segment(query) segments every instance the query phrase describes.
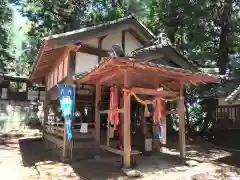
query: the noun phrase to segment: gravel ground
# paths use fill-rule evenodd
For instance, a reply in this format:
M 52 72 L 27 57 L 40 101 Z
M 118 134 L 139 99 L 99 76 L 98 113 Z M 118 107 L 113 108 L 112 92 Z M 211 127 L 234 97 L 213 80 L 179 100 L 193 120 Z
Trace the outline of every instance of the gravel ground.
M 79 160 L 69 163 L 63 163 L 58 160 L 58 158 L 51 150 L 44 148 L 43 142 L 40 139 L 36 140 L 27 139 L 29 140 L 7 139 L 9 140 L 0 142 L 0 171 L 1 179 L 16 180 L 46 180 L 50 179 L 55 180 L 84 180 L 88 179 L 93 180 L 122 180 L 128 179 L 122 172 L 120 167 L 121 161 L 120 157 L 110 154 L 103 154 L 91 159 L 91 158 Z M 178 160 L 178 152 L 173 148 L 161 149 L 165 154 L 161 153 L 157 155 L 149 156 L 141 156 L 138 160 L 138 168 L 142 173 L 143 177 L 138 179 L 155 180 L 168 180 L 166 179 L 175 180 L 235 180 L 240 179 L 240 174 L 238 168 L 240 168 L 240 153 L 231 153 L 217 148 L 208 144 L 201 144 L 201 148 L 199 145 L 194 145 L 188 146 L 187 155 L 189 159 L 187 165 L 181 165 Z

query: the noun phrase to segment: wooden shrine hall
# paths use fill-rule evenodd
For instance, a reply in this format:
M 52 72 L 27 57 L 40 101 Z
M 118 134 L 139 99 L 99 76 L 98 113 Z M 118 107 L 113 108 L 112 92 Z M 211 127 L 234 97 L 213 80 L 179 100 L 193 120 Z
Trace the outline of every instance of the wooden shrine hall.
M 160 99 L 166 101 L 174 99 L 178 104 L 178 111 L 171 112 L 167 110 L 166 114 L 179 114 L 179 135 L 180 157 L 183 161 L 185 158 L 185 137 L 184 104 L 184 86 L 197 85 L 207 83 L 216 83 L 220 80 L 216 77 L 200 74 L 195 74 L 190 71 L 151 63 L 141 63 L 134 59 L 126 57 L 122 57 L 114 59 L 110 58 L 97 65 L 87 73 L 73 77 L 72 81 L 65 82 L 69 85 L 71 83 L 77 86 L 81 84 L 93 85 L 96 87 L 95 92 L 95 118 L 94 123 L 88 123 L 95 126 L 93 133 L 95 140 L 100 147 L 106 150 L 123 156 L 124 167 L 130 167 L 134 156 L 132 155 L 140 154 L 141 152 L 137 150 L 133 150 L 131 146 L 131 117 L 130 113 L 131 105 L 131 95 L 137 99 L 142 95 L 147 95 L 152 97 L 146 100 L 137 100 L 143 104 L 154 104 L 154 101 Z M 100 125 L 100 119 L 101 115 L 110 113 L 111 112 L 115 112 L 120 115 L 120 122 L 122 123 L 123 139 L 123 148 L 119 149 L 112 147 L 109 141 L 109 129 L 107 135 L 107 141 L 103 143 L 101 140 Z M 100 109 L 101 95 L 101 88 L 106 87 L 115 87 L 115 90 L 121 90 L 123 93 L 123 102 L 121 108 L 114 107 L 111 109 Z M 63 146 L 65 148 L 63 155 L 65 158 L 67 155 L 66 150 L 68 147 L 65 136 L 64 126 L 61 126 L 63 134 Z M 54 133 L 49 125 L 46 124 L 46 133 L 44 137 L 48 138 L 52 141 L 55 141 L 47 135 L 49 132 Z M 52 129 L 60 130 L 59 126 L 55 127 Z M 75 127 L 72 133 L 77 132 Z M 83 133 L 82 136 L 87 136 Z M 77 124 L 73 124 L 74 127 Z M 81 145 L 81 142 L 77 142 Z
M 96 149 L 103 149 L 119 155 L 123 156 L 123 163 L 124 167 L 129 167 L 136 156 L 144 151 L 137 143 L 145 142 L 146 137 L 152 138 L 153 132 L 158 135 L 158 129 L 153 129 L 159 126 L 163 127 L 161 133 L 164 138 L 160 143 L 166 144 L 166 120 L 165 116 L 168 114 L 178 114 L 180 127 L 179 135 L 180 143 L 180 155 L 181 159 L 185 159 L 185 133 L 184 110 L 184 97 L 183 92 L 185 86 L 207 83 L 216 83 L 220 80 L 216 77 L 195 73 L 197 68 L 195 67 L 172 46 L 165 37 L 159 37 L 155 39 L 154 35 L 141 23 L 135 18 L 131 16 L 95 26 L 52 36 L 44 38 L 40 50 L 36 57 L 34 66 L 31 75 L 31 82 L 46 84 L 44 111 L 44 127 L 43 139 L 60 153 L 60 157 L 64 160 L 67 158 L 75 158 L 76 152 L 88 151 Z M 66 137 L 65 122 L 61 117 L 57 85 L 60 84 L 74 86 L 75 90 L 75 114 L 80 114 L 81 118 L 74 118 L 72 124 L 72 131 L 73 141 L 69 144 Z M 171 111 L 166 109 L 164 103 L 168 101 L 177 102 L 178 106 L 177 110 Z M 118 44 L 120 56 L 116 56 L 116 52 L 110 50 L 114 44 Z M 140 130 L 133 133 L 134 128 L 133 125 L 137 127 L 138 121 L 140 125 Z M 87 131 L 83 132 L 81 129 L 83 124 L 87 125 Z M 148 112 L 149 105 L 153 106 L 152 112 Z M 150 117 L 146 123 L 146 117 Z M 126 55 L 133 54 L 131 57 Z M 154 128 L 151 124 L 155 124 Z

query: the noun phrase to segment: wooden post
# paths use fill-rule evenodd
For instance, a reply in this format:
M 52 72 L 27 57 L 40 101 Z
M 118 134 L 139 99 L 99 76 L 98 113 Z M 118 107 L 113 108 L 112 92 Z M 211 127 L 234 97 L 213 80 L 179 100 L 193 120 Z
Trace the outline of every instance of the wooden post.
M 107 146 L 110 147 L 110 123 L 111 122 L 107 121 Z
M 166 123 L 166 115 L 164 115 L 162 122 L 163 122 L 162 131 L 162 137 L 163 141 L 162 139 L 162 144 L 164 144 L 165 146 L 167 137 L 167 133 L 166 130 L 167 132 Z
M 49 110 L 48 106 L 49 102 L 48 92 L 46 87 L 45 94 L 44 105 L 43 109 L 44 113 L 43 128 L 43 134 L 44 134 L 46 129 L 45 126 L 45 125 L 48 120 Z
M 101 87 L 100 85 L 96 85 L 96 91 L 95 106 L 95 137 L 96 143 L 97 141 L 100 145 L 100 116 L 99 107 L 99 103 L 101 99 Z
M 123 111 L 123 113 L 119 113 L 119 118 L 120 128 L 119 126 L 121 133 L 121 134 L 119 138 L 119 143 L 121 151 L 123 148 L 123 141 L 124 127 L 123 129 L 124 125 L 124 98 L 123 100 L 124 97 L 123 96 L 125 95 L 121 94 L 120 98 L 119 96 L 120 104 L 120 109 L 122 109 Z
M 141 115 L 140 113 L 140 124 L 142 131 L 142 132 L 144 135 L 144 142 L 146 138 L 148 138 L 149 135 L 148 130 L 146 119 L 146 117 L 145 119 L 143 112 L 144 114 L 143 110 L 144 111 L 142 107 L 140 110 Z
M 162 124 L 163 122 L 162 127 L 162 145 L 166 145 L 167 137 L 167 129 L 166 125 L 167 127 L 166 122 L 166 103 L 165 100 L 163 104 L 162 102 L 163 107 L 161 108 L 164 108 L 164 117 L 162 117 Z
M 74 95 L 73 98 L 74 102 L 72 103 L 74 103 L 73 110 L 73 115 L 72 124 L 70 125 L 73 125 L 73 119 L 75 118 L 76 106 L 76 84 L 73 84 L 73 91 Z M 72 161 L 73 153 L 73 145 L 74 141 L 73 143 L 73 138 L 72 136 L 72 140 L 70 144 L 70 158 Z
M 130 94 L 128 92 L 124 91 L 124 126 L 123 124 L 124 132 L 123 137 L 124 151 L 124 155 L 123 160 L 124 168 L 130 168 L 131 164 L 131 145 L 131 129 L 130 112 Z M 126 88 L 128 85 L 127 78 L 127 72 L 125 72 L 124 77 L 124 82 Z
M 66 122 L 64 119 L 64 129 L 63 140 L 63 144 L 62 157 L 62 161 L 65 161 L 66 157 L 67 147 L 67 139 L 66 126 Z
M 130 97 L 129 93 L 124 91 L 124 128 L 124 136 L 123 134 L 124 142 L 124 168 L 130 168 L 131 162 L 130 162 L 131 144 L 131 130 L 130 113 Z
M 183 162 L 186 156 L 186 152 L 185 151 L 186 147 L 185 134 L 185 118 L 184 101 L 184 86 L 180 81 L 180 95 L 178 100 L 179 102 L 178 108 L 179 118 L 179 135 L 180 151 L 180 157 Z

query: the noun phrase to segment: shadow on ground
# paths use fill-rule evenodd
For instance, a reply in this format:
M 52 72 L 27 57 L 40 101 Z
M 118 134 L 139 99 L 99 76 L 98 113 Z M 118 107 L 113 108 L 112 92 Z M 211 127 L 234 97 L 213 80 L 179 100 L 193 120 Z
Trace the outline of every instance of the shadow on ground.
M 230 166 L 234 166 L 235 167 L 240 168 L 240 153 L 238 152 L 232 152 L 230 156 L 227 156 L 216 160 L 217 163 L 221 163 L 226 164 Z
M 67 168 L 71 168 L 74 173 L 81 179 L 101 180 L 112 179 L 116 179 L 120 177 L 126 179 L 123 174 L 121 168 L 122 161 L 122 157 L 113 154 L 102 150 L 93 151 L 89 150 L 86 151 L 80 150 L 78 152 L 74 152 L 73 156 L 75 157 L 82 153 L 86 153 L 85 154 L 78 156 L 82 158 L 76 158 L 70 162 L 64 165 L 60 165 L 60 158 L 51 150 L 46 148 L 42 140 L 40 139 L 19 139 L 19 145 L 22 158 L 22 162 L 25 167 L 30 167 L 35 166 L 40 163 L 43 168 L 45 162 L 45 170 L 49 170 L 51 166 L 58 169 L 59 172 L 67 171 Z M 175 166 L 181 166 L 180 161 L 178 155 L 172 155 L 160 153 L 156 154 L 139 156 L 137 160 L 138 164 L 138 169 L 143 173 L 149 173 L 153 174 L 162 171 L 174 171 Z
M 50 149 L 45 148 L 44 144 L 41 138 L 36 138 L 26 139 L 22 138 L 24 139 L 19 139 L 19 146 L 22 158 L 22 162 L 25 167 L 31 167 L 40 162 L 49 161 L 58 162 L 59 160 L 58 156 L 53 153 Z
M 197 157 L 202 159 L 206 161 L 212 160 L 214 162 L 218 164 L 218 163 L 222 163 L 227 165 L 232 166 L 239 168 L 240 168 L 240 151 L 237 151 L 233 149 L 229 149 L 218 147 L 213 144 L 200 142 L 196 146 L 192 145 L 192 146 L 187 148 L 188 150 L 188 157 L 193 157 L 191 158 Z M 202 144 L 201 145 L 201 146 L 198 145 Z

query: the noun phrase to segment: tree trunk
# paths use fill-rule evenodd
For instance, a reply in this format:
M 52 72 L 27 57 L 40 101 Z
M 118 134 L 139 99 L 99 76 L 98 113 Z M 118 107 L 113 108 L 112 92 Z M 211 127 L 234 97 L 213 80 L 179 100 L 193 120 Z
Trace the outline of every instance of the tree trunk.
M 166 118 L 166 127 L 168 128 L 166 128 L 168 137 L 172 135 L 173 135 L 174 131 L 173 124 L 173 120 L 171 116 L 172 115 L 167 115 Z M 170 109 L 170 105 L 171 104 L 167 103 L 167 108 L 165 109 Z
M 220 75 L 224 75 L 226 74 L 227 66 L 229 62 L 229 58 L 228 56 L 230 44 L 229 39 L 231 23 L 231 17 L 232 5 L 232 0 L 225 0 L 224 3 L 223 7 L 221 9 L 220 16 L 220 20 L 221 24 L 220 27 L 221 31 L 220 35 L 219 52 L 219 59 L 218 63 L 219 71 Z
M 189 113 L 187 103 L 186 101 L 184 102 L 185 108 L 186 122 L 186 128 L 187 134 L 189 134 L 190 126 L 189 117 Z M 186 99 L 187 101 L 187 98 Z
M 212 111 L 214 100 L 212 99 L 208 99 L 204 101 L 206 113 L 206 117 L 204 121 L 202 131 L 205 132 L 209 130 L 209 125 L 211 121 L 212 123 L 213 118 L 212 117 Z

